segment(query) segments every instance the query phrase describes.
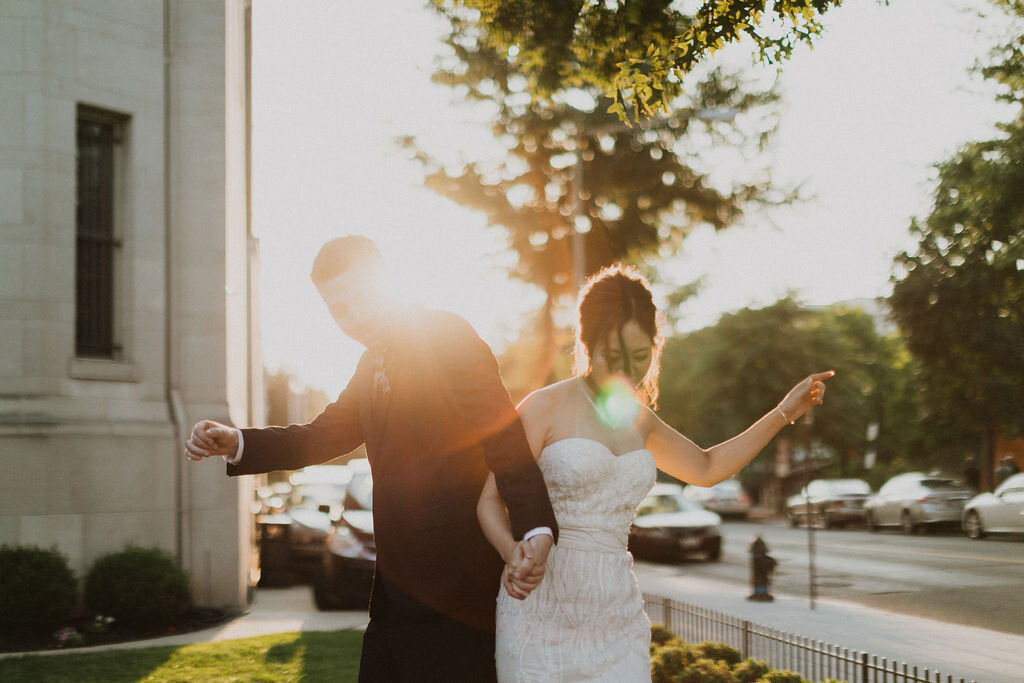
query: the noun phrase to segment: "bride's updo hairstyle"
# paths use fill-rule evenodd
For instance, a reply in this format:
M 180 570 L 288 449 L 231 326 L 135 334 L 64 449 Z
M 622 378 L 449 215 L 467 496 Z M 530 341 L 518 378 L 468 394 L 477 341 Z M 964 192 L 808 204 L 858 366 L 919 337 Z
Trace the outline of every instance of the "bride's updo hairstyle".
M 574 357 L 574 371 L 577 376 L 587 376 L 592 369 L 591 359 L 598 347 L 606 342 L 610 334 L 617 333 L 632 320 L 652 339 L 651 364 L 639 387 L 643 401 L 655 408 L 658 395 L 658 379 L 664 338 L 660 332 L 659 320 L 660 316 L 654 304 L 649 282 L 634 267 L 617 264 L 605 268 L 589 278 L 582 288 L 578 296 Z

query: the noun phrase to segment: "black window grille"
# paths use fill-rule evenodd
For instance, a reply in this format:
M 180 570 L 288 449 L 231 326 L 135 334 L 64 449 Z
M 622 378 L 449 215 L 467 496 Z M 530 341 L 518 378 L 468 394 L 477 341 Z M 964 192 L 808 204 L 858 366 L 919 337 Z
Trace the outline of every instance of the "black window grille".
M 76 299 L 76 356 L 114 359 L 120 350 L 115 337 L 115 271 L 117 252 L 120 245 L 115 232 L 115 176 L 116 147 L 119 142 L 119 124 L 115 119 L 79 112 L 77 122 Z

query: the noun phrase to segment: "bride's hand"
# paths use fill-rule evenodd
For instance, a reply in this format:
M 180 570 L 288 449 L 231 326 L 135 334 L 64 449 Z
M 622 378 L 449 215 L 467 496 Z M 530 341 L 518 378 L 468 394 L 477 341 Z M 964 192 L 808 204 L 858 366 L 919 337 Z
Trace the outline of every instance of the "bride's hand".
M 835 375 L 834 369 L 824 372 L 812 374 L 807 377 L 790 390 L 778 405 L 783 417 L 793 424 L 815 405 L 819 405 L 823 403 L 826 388 L 824 382 Z

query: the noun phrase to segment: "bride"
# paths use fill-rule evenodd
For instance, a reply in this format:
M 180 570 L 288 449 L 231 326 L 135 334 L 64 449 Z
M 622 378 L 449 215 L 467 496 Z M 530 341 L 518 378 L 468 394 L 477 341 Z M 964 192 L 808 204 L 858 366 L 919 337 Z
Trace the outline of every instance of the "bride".
M 832 370 L 802 379 L 777 405 L 741 434 L 708 449 L 701 448 L 658 418 L 649 406 L 655 405 L 663 339 L 648 282 L 633 269 L 615 265 L 593 276 L 580 292 L 576 333 L 575 376 L 532 393 L 517 407 L 532 450 L 543 473 L 560 530 L 559 542 L 547 554 L 545 576 L 517 576 L 522 551 L 512 537 L 505 508 L 492 473 L 481 495 L 477 512 L 484 533 L 507 563 L 497 601 L 496 671 L 501 682 L 603 681 L 618 683 L 650 680 L 649 650 L 650 628 L 627 548 L 628 530 L 636 508 L 654 484 L 657 468 L 684 482 L 708 487 L 739 472 L 781 429 L 824 400 L 824 380 L 834 375 Z

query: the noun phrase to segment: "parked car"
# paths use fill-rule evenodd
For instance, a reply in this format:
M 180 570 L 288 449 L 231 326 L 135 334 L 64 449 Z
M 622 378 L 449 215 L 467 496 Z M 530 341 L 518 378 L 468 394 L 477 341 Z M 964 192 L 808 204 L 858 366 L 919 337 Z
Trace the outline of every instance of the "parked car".
M 895 476 L 886 482 L 865 504 L 867 527 L 873 531 L 884 526 L 900 526 L 905 533 L 915 533 L 919 530 L 934 525 L 960 525 L 965 502 L 973 495 L 972 491 L 954 480 L 943 476 L 928 475 L 918 472 L 911 472 Z
M 344 507 L 339 519 L 328 532 L 321 550 L 321 562 L 314 584 L 314 597 L 317 607 L 322 610 L 341 609 L 365 609 L 368 605 L 376 558 L 372 511 L 372 479 L 367 459 L 350 460 L 347 465 L 352 475 L 346 487 L 344 495 Z
M 325 541 L 334 521 L 340 518 L 342 510 L 342 500 L 352 473 L 346 466 L 328 465 L 316 465 L 293 472 L 287 483 L 280 482 L 272 488 L 279 498 L 283 498 L 283 506 L 273 504 L 274 496 L 268 497 L 266 512 L 256 516 L 257 538 L 260 549 L 260 586 L 275 586 L 312 582 L 320 564 Z
M 962 528 L 971 539 L 979 539 L 990 533 L 1024 533 L 1024 473 L 1019 473 L 1009 477 L 991 493 L 980 493 L 965 504 L 962 520 Z
M 684 494 L 687 499 L 698 504 L 702 507 L 723 516 L 746 517 L 749 512 L 751 505 L 750 499 L 737 479 L 727 479 L 710 487 L 687 485 L 684 489 Z
M 708 560 L 717 562 L 721 554 L 721 516 L 703 508 L 686 497 L 681 486 L 677 484 L 660 483 L 655 485 L 639 506 L 629 532 L 629 547 L 634 556 L 652 559 L 674 559 L 693 554 L 701 554 Z
M 810 482 L 797 494 L 788 498 L 786 505 L 786 514 L 792 526 L 809 522 L 828 529 L 834 526 L 844 526 L 849 522 L 863 523 L 865 519 L 865 502 L 872 491 L 869 484 L 862 479 L 817 479 Z

